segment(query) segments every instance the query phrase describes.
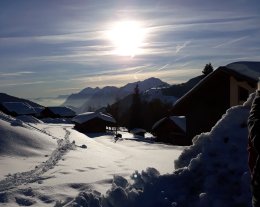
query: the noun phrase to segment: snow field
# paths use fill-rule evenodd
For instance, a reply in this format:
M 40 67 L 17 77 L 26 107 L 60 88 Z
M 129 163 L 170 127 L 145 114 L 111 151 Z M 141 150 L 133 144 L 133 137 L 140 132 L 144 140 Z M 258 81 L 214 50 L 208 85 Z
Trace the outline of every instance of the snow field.
M 15 126 L 2 120 L 1 125 L 6 132 L 6 126 L 11 125 L 9 130 L 12 134 L 15 130 L 22 135 L 27 129 L 30 133 L 24 135 L 25 139 L 28 138 L 29 142 L 33 133 L 39 134 L 47 140 L 51 140 L 51 147 L 48 145 L 41 145 L 43 152 L 31 157 L 25 152 L 23 157 L 18 154 L 10 156 L 10 154 L 1 157 L 0 164 L 5 164 L 6 169 L 2 173 L 2 180 L 0 180 L 0 206 L 27 206 L 31 205 L 40 206 L 62 206 L 68 204 L 82 191 L 91 191 L 96 193 L 100 196 L 110 188 L 113 181 L 114 176 L 122 176 L 129 181 L 132 173 L 137 170 L 146 169 L 149 165 L 160 169 L 161 173 L 171 173 L 174 169 L 174 165 L 173 161 L 179 156 L 183 148 L 158 144 L 151 144 L 149 139 L 146 141 L 122 131 L 123 139 L 114 143 L 113 135 L 93 134 L 89 137 L 72 129 L 73 125 L 65 124 L 45 124 L 39 123 L 35 124 L 31 123 L 29 125 L 23 122 L 13 119 L 9 122 L 16 122 Z M 21 143 L 17 142 L 16 148 L 21 147 Z M 21 164 L 16 164 L 22 160 L 25 167 Z M 1 136 L 1 141 L 6 139 Z M 88 148 L 82 148 L 83 144 Z M 6 149 L 10 148 L 6 146 Z
M 172 206 L 189 207 L 206 207 L 210 206 L 215 207 L 251 207 L 250 176 L 248 171 L 247 158 L 247 144 L 248 138 L 247 123 L 250 107 L 250 100 L 243 106 L 239 106 L 229 109 L 219 122 L 212 128 L 211 132 L 199 135 L 193 139 L 193 145 L 183 151 L 180 157 L 175 162 L 176 169 L 172 174 L 160 175 L 157 169 L 149 168 L 145 171 L 132 173 L 132 182 L 127 181 L 122 177 L 114 177 L 112 186 L 103 197 L 99 193 L 91 191 L 82 191 L 74 200 L 67 204 L 67 206 L 123 207 L 128 207 L 132 206 L 139 207 L 168 207 Z

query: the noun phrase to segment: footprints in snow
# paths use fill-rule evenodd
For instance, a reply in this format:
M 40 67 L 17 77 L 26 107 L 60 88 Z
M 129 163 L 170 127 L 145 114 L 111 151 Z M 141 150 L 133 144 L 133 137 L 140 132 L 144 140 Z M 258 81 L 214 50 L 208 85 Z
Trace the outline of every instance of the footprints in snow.
M 0 204 L 9 203 L 9 201 L 13 200 L 14 201 L 20 206 L 30 206 L 40 202 L 38 201 L 40 201 L 46 204 L 54 203 L 55 201 L 51 196 L 43 194 L 30 188 L 25 188 L 17 191 L 17 194 L 15 195 L 11 192 L 6 192 L 0 193 Z

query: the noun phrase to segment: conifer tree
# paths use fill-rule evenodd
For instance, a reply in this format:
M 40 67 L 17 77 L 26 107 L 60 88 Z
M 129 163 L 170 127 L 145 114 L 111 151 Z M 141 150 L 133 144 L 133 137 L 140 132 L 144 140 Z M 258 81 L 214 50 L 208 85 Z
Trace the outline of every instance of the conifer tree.
M 132 99 L 132 104 L 130 108 L 130 115 L 129 130 L 133 129 L 134 128 L 142 128 L 141 111 L 142 104 L 141 101 L 139 89 L 138 83 L 134 89 L 134 91 Z
M 212 67 L 211 63 L 207 63 L 209 64 L 206 64 L 202 72 L 205 76 L 206 76 L 212 72 L 213 72 L 213 65 Z

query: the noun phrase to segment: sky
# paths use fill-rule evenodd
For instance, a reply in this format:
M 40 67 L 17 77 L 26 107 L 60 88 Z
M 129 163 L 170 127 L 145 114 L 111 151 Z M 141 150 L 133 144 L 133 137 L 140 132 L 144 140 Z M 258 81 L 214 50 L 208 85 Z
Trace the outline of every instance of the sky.
M 86 87 L 106 86 L 108 85 L 121 86 L 127 83 L 152 77 L 156 77 L 171 84 L 184 82 L 195 76 L 200 75 L 205 64 L 211 62 L 214 68 L 236 61 L 260 61 L 260 0 L 220 0 L 216 1 L 200 0 L 144 0 L 140 1 L 128 0 L 112 1 L 97 0 L 93 1 L 85 0 L 61 0 L 57 1 L 49 0 L 11 0 L 0 0 L 0 92 L 20 97 L 33 99 L 41 97 L 54 97 L 78 92 Z M 128 32 L 122 32 L 123 28 Z

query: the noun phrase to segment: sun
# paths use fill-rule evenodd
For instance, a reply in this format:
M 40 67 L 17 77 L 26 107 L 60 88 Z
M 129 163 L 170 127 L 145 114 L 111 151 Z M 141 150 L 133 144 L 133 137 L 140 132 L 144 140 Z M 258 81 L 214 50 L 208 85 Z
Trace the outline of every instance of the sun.
M 114 54 L 122 56 L 129 56 L 133 57 L 141 53 L 143 44 L 144 44 L 145 33 L 145 29 L 141 27 L 140 23 L 136 21 L 122 21 L 114 24 L 111 30 L 109 30 L 107 34 L 109 39 L 112 43 L 114 48 L 113 53 Z

